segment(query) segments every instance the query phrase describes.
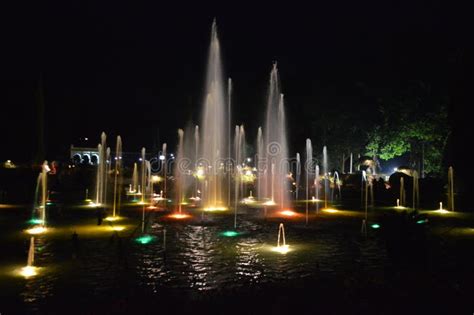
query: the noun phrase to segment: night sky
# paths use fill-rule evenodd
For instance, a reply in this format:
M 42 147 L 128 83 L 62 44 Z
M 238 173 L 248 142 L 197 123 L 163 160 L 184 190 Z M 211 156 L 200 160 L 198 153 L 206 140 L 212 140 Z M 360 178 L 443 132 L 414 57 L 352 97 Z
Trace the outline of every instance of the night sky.
M 317 3 L 308 8 L 287 3 L 283 8 L 276 1 L 269 7 L 228 2 L 226 10 L 203 4 L 171 7 L 157 2 L 142 3 L 65 1 L 56 5 L 40 3 L 25 7 L 18 6 L 3 10 L 2 67 L 0 73 L 2 92 L 0 96 L 2 145 L 0 160 L 11 159 L 25 162 L 33 158 L 36 145 L 36 93 L 39 77 L 43 79 L 46 114 L 46 150 L 48 159 L 66 157 L 70 143 L 79 144 L 79 137 L 88 137 L 91 147 L 98 143 L 101 130 L 112 136 L 121 134 L 125 151 L 138 151 L 143 145 L 150 149 L 155 142 L 175 143 L 176 129 L 191 121 L 198 124 L 203 95 L 205 70 L 212 19 L 216 16 L 226 77 L 232 77 L 234 85 L 234 123 L 244 123 L 251 142 L 262 121 L 268 77 L 273 61 L 278 61 L 288 117 L 292 151 L 300 150 L 310 130 L 303 109 L 318 112 L 330 107 L 351 106 L 355 112 L 371 113 L 376 107 L 376 99 L 369 91 L 394 88 L 408 80 L 422 80 L 441 93 L 454 94 L 455 104 L 450 104 L 454 119 L 461 116 L 459 109 L 468 103 L 463 88 L 466 63 L 472 67 L 472 37 L 468 30 L 468 11 L 461 8 L 447 7 L 437 1 L 416 2 L 405 5 L 380 1 L 376 3 L 346 2 Z

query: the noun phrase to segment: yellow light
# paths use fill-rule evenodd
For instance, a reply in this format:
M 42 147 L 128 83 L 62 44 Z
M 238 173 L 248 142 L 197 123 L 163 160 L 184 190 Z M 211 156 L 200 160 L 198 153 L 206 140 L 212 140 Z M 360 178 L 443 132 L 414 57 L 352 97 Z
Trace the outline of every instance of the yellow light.
M 27 233 L 29 234 L 33 234 L 33 235 L 45 233 L 47 231 L 46 227 L 41 226 L 37 226 L 26 230 Z
M 338 210 L 330 208 L 325 208 L 327 209 L 322 209 L 322 211 L 330 213 L 337 213 L 338 211 Z
M 299 214 L 291 210 L 284 210 L 279 212 L 281 215 L 291 217 L 296 216 Z
M 277 204 L 272 200 L 270 200 L 265 202 L 264 201 L 263 205 L 268 206 L 273 206 Z
M 102 204 L 91 202 L 90 202 L 88 206 L 91 207 L 98 207 Z
M 433 212 L 445 214 L 450 213 L 450 211 L 445 209 L 439 209 L 437 210 L 436 210 Z
M 148 207 L 147 208 L 147 209 L 152 210 L 157 209 L 157 207 L 155 206 L 150 206 Z
M 125 229 L 125 227 L 123 226 L 114 226 L 113 225 L 112 230 L 117 231 L 121 231 Z
M 19 272 L 23 277 L 28 278 L 35 276 L 38 274 L 38 268 L 33 266 L 24 266 Z
M 191 216 L 187 214 L 178 213 L 174 213 L 176 214 L 172 214 L 168 216 L 169 218 L 178 219 L 183 219 L 188 218 Z
M 272 251 L 277 252 L 281 254 L 285 254 L 289 252 L 290 251 L 289 246 L 290 245 L 282 245 L 280 246 L 276 246 L 271 248 Z
M 152 174 L 151 179 L 153 183 L 157 183 L 162 181 L 162 178 L 160 176 L 156 175 L 153 175 Z
M 111 222 L 119 220 L 123 219 L 122 218 L 118 216 L 114 216 L 110 217 L 106 217 L 105 220 Z
M 227 210 L 227 208 L 223 206 L 210 206 L 205 208 L 204 207 L 204 211 L 211 212 L 219 211 L 223 211 Z

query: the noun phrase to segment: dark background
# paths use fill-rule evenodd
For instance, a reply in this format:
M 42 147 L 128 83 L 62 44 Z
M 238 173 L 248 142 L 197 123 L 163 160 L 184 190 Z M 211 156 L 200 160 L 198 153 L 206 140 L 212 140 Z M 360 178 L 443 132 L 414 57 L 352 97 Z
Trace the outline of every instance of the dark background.
M 198 123 L 203 94 L 205 68 L 212 18 L 217 17 L 225 74 L 233 78 L 234 88 L 233 123 L 246 124 L 248 141 L 252 143 L 257 128 L 263 120 L 264 103 L 269 72 L 273 61 L 278 61 L 287 110 L 291 151 L 302 150 L 306 136 L 317 137 L 311 129 L 311 117 L 338 108 L 371 118 L 376 109 L 378 90 L 391 91 L 411 81 L 425 81 L 435 92 L 449 97 L 449 117 L 454 134 L 449 145 L 448 160 L 463 167 L 469 165 L 463 155 L 470 118 L 465 114 L 471 99 L 469 91 L 472 80 L 472 41 L 469 10 L 452 3 L 448 5 L 439 1 L 411 2 L 348 2 L 314 3 L 310 6 L 297 5 L 226 3 L 221 7 L 203 3 L 191 5 L 150 2 L 101 2 L 68 1 L 60 3 L 25 3 L 7 4 L 2 11 L 1 106 L 1 141 L 0 160 L 29 161 L 36 156 L 38 135 L 38 83 L 42 77 L 45 107 L 45 137 L 46 159 L 66 158 L 70 143 L 80 144 L 79 137 L 88 137 L 90 146 L 97 145 L 101 131 L 106 131 L 110 137 L 121 134 L 125 151 L 137 151 L 143 146 L 150 148 L 165 141 L 173 148 L 177 127 L 184 127 L 189 120 Z

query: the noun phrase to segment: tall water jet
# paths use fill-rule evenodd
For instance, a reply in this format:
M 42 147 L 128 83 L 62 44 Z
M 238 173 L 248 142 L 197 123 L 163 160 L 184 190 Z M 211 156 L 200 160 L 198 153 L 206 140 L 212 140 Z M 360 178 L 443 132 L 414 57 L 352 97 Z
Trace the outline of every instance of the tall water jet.
M 167 174 L 168 170 L 167 155 L 167 143 L 163 143 L 162 148 L 162 157 L 163 155 L 162 164 L 163 175 L 164 189 L 163 188 L 164 193 L 161 197 L 164 198 L 168 197 L 167 196 Z
M 244 182 L 243 178 L 244 174 L 245 149 L 245 136 L 244 125 L 235 127 L 234 146 L 235 156 L 235 162 L 236 164 L 234 176 L 234 228 L 236 228 L 237 222 L 237 214 L 238 202 L 244 195 Z
M 308 224 L 309 205 L 309 201 L 310 197 L 309 198 L 310 184 L 310 178 L 312 170 L 313 156 L 313 150 L 311 141 L 308 137 L 308 139 L 306 139 L 306 224 Z
M 107 158 L 106 153 L 106 136 L 105 132 L 102 132 L 101 137 L 101 142 L 98 146 L 98 154 L 99 156 L 97 168 L 96 187 L 96 205 L 100 205 L 104 203 L 105 191 L 106 165 Z
M 141 195 L 141 203 L 143 203 L 145 202 L 146 186 L 146 149 L 143 147 L 141 151 Z
M 352 174 L 353 170 L 353 154 L 351 151 L 350 156 L 350 164 L 349 173 Z
M 103 202 L 101 202 L 105 205 L 107 204 L 108 186 L 108 177 L 110 173 L 111 167 L 111 150 L 108 146 L 105 152 L 105 168 L 104 179 L 103 198 Z
M 217 34 L 217 28 L 215 20 L 212 25 L 211 35 L 211 39 L 207 69 L 206 87 L 204 107 L 201 126 L 202 130 L 203 143 L 202 148 L 202 160 L 207 164 L 205 168 L 206 185 L 203 200 L 204 207 L 210 209 L 222 209 L 228 203 L 224 200 L 228 194 L 223 194 L 223 184 L 224 172 L 221 171 L 220 164 L 221 160 L 225 155 L 228 149 L 225 140 L 225 136 L 228 132 L 226 124 L 226 102 L 224 96 L 224 85 L 222 77 L 222 70 L 220 54 L 220 46 Z
M 454 211 L 454 173 L 453 168 L 451 165 L 448 170 L 448 208 L 450 211 Z
M 113 216 L 114 218 L 119 210 L 121 191 L 121 184 L 122 170 L 121 172 L 122 164 L 122 146 L 121 137 L 117 136 L 116 147 L 115 160 L 114 177 L 114 181 L 113 204 Z
M 258 128 L 257 137 L 257 156 L 255 162 L 255 166 L 256 164 L 258 178 L 257 179 L 257 197 L 261 200 L 263 200 L 264 196 L 264 189 L 265 185 L 264 178 L 264 173 L 266 170 L 265 157 L 263 136 L 261 127 Z
M 296 168 L 295 173 L 296 171 L 295 178 L 295 200 L 299 200 L 299 190 L 301 171 L 301 165 L 300 154 L 298 153 L 296 153 Z
M 265 155 L 267 166 L 271 166 L 271 177 L 267 172 L 263 177 L 265 184 L 265 193 L 266 198 L 271 197 L 270 202 L 279 204 L 282 209 L 289 201 L 287 185 L 288 163 L 288 157 L 287 136 L 284 105 L 284 98 L 280 91 L 280 85 L 277 64 L 275 63 L 270 74 L 269 89 L 267 103 L 265 134 L 265 140 L 264 144 L 266 148 Z
M 174 167 L 175 187 L 175 194 L 176 192 L 175 201 L 178 206 L 178 212 L 181 213 L 182 211 L 183 196 L 184 182 L 184 175 L 180 169 L 180 162 L 184 156 L 184 132 L 182 129 L 178 129 L 178 144 L 176 158 L 178 162 Z
M 231 109 L 232 87 L 232 79 L 228 77 L 227 94 L 228 99 L 227 104 L 227 118 L 228 116 L 227 125 L 227 158 L 226 163 L 227 189 L 227 199 L 228 205 L 230 208 L 231 196 L 231 178 L 232 172 L 230 171 L 231 167 L 230 163 L 231 155 L 231 140 L 230 142 L 231 136 Z
M 323 166 L 324 190 L 325 198 L 324 196 L 325 202 L 325 208 L 327 208 L 328 197 L 329 187 L 329 182 L 328 165 L 327 148 L 325 145 L 323 148 Z
M 320 181 L 320 177 L 319 172 L 320 174 L 319 165 L 316 165 L 315 168 L 315 180 L 314 178 L 315 196 L 316 212 L 318 215 L 319 211 L 319 195 Z
M 199 126 L 197 125 L 196 124 L 194 132 L 195 150 L 194 167 L 196 171 L 197 172 L 198 172 L 198 168 L 199 164 L 198 165 L 199 155 Z M 195 180 L 194 182 L 195 184 L 193 196 L 196 197 L 198 197 L 198 186 L 199 180 L 198 176 L 195 176 Z
M 139 192 L 138 191 L 138 167 L 136 162 L 134 162 L 134 166 L 132 176 L 132 191 L 135 193 Z

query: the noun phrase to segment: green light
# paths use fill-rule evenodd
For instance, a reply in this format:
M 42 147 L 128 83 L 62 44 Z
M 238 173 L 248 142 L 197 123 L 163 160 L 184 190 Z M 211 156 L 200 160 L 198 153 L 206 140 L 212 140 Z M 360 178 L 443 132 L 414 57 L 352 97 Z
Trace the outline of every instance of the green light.
M 30 224 L 43 224 L 43 220 L 39 219 L 32 219 L 27 222 Z
M 428 222 L 428 220 L 427 219 L 424 219 L 416 221 L 417 224 L 423 224 Z
M 240 233 L 236 231 L 228 230 L 230 231 L 225 231 L 220 233 L 221 236 L 230 237 L 234 237 L 239 235 Z
M 154 237 L 149 235 L 144 235 L 139 237 L 135 240 L 139 243 L 142 244 L 147 244 L 153 241 Z
M 46 205 L 53 205 L 55 203 L 51 202 L 47 202 Z
M 376 223 L 375 223 L 370 226 L 374 229 L 379 229 L 380 227 L 380 225 Z

